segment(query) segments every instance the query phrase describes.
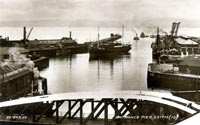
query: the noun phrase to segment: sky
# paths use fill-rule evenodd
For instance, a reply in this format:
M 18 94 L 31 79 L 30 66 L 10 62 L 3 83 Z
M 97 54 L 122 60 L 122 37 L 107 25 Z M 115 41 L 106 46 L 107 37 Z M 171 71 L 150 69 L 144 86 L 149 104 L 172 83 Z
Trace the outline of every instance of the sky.
M 167 23 L 171 25 L 172 21 L 178 21 L 185 22 L 185 24 L 198 23 L 200 20 L 199 8 L 200 2 L 199 0 L 0 0 L 0 26 L 22 26 L 24 25 L 37 26 L 95 26 L 99 25 L 112 26 L 123 25 L 121 24 L 130 25 L 147 25 L 151 24 L 153 25 L 158 24 L 162 25 Z

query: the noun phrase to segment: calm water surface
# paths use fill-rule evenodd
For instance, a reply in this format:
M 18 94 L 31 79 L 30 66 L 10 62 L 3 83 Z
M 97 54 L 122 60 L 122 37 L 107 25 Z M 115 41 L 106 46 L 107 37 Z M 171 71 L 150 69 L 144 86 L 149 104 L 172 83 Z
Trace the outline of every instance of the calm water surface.
M 106 91 L 129 90 L 147 90 L 147 69 L 148 63 L 152 62 L 151 48 L 151 44 L 154 39 L 147 38 L 141 39 L 137 42 L 133 40 L 135 33 L 131 29 L 125 28 L 125 35 L 122 41 L 124 43 L 128 43 L 132 44 L 132 48 L 129 55 L 113 56 L 106 57 L 102 59 L 95 59 L 90 57 L 88 53 L 84 54 L 77 54 L 69 56 L 52 58 L 51 57 L 49 67 L 41 71 L 41 76 L 46 77 L 48 81 L 48 88 L 50 93 L 74 92 L 87 91 Z M 97 40 L 97 28 L 72 28 L 56 27 L 52 28 L 44 27 L 35 27 L 29 39 L 58 39 L 64 36 L 69 36 L 68 32 L 71 30 L 72 32 L 72 37 L 80 43 L 87 41 L 93 40 Z M 23 35 L 22 28 L 5 27 L 0 29 L 0 33 L 3 37 L 10 36 L 10 39 L 22 39 Z M 121 28 L 100 28 L 100 38 L 105 38 L 110 36 L 110 33 L 121 33 Z M 187 29 L 186 30 L 182 30 L 181 34 L 186 34 L 192 30 Z M 193 33 L 196 34 L 200 33 L 200 29 L 195 29 Z M 67 103 L 62 107 L 65 112 L 67 108 Z
M 125 35 L 122 41 L 124 43 L 128 43 L 132 44 L 132 48 L 129 55 L 121 55 L 110 56 L 100 59 L 91 58 L 88 53 L 82 54 L 77 54 L 69 56 L 62 57 L 50 58 L 50 63 L 48 68 L 44 69 L 40 72 L 42 76 L 47 78 L 48 82 L 48 89 L 50 93 L 76 92 L 85 91 L 106 91 L 129 90 L 147 90 L 147 69 L 148 63 L 152 62 L 151 48 L 151 44 L 154 39 L 147 38 L 141 39 L 137 42 L 133 40 L 135 33 L 131 29 L 125 28 Z M 69 37 L 69 31 L 72 31 L 72 37 L 77 40 L 78 43 L 81 43 L 92 40 L 97 40 L 97 28 L 75 28 L 53 27 L 35 27 L 29 39 L 59 39 L 65 36 Z M 17 39 L 23 39 L 23 28 L 13 27 L 0 27 L 0 33 L 3 37 L 10 36 L 10 40 Z M 121 28 L 100 28 L 100 38 L 105 38 L 110 36 L 110 33 L 122 33 Z M 181 28 L 180 34 L 185 34 L 197 36 L 200 36 L 200 29 L 196 28 L 191 31 L 191 29 L 187 29 L 183 30 Z M 59 111 L 59 115 L 64 115 L 68 108 L 68 104 L 64 103 L 61 107 L 61 110 Z M 86 103 L 84 111 L 84 115 L 87 115 L 90 111 L 90 105 Z M 109 108 L 109 113 L 112 115 L 115 111 L 111 108 Z M 26 29 L 29 30 L 30 28 Z
M 72 92 L 83 91 L 102 91 L 131 90 L 136 90 L 140 89 L 144 90 L 147 89 L 146 76 L 147 78 L 147 67 L 148 63 L 152 62 L 151 55 L 151 50 L 150 46 L 153 39 L 148 38 L 137 41 L 132 41 L 135 34 L 130 28 L 125 28 L 125 34 L 122 43 L 128 43 L 132 44 L 132 49 L 129 55 L 117 56 L 112 56 L 102 59 L 91 59 L 88 53 L 84 54 L 78 54 L 70 56 L 63 57 L 51 58 L 49 67 L 41 71 L 41 76 L 46 77 L 48 81 L 48 88 L 50 93 Z M 73 27 L 69 28 L 61 27 L 35 27 L 32 32 L 29 39 L 58 39 L 64 36 L 69 36 L 69 31 L 72 31 L 72 37 L 77 40 L 77 42 L 81 43 L 92 40 L 97 40 L 97 33 L 98 29 L 89 27 L 83 28 Z M 4 37 L 9 36 L 11 40 L 16 39 L 23 39 L 23 28 L 19 27 L 0 27 L 0 34 Z M 100 28 L 100 39 L 105 38 L 110 36 L 110 33 L 121 33 L 122 31 L 121 27 L 117 28 Z M 31 27 L 27 28 L 27 32 L 31 29 L 29 28 Z
M 49 67 L 41 72 L 41 75 L 48 79 L 48 86 L 51 93 L 69 92 L 84 91 L 105 91 L 128 90 L 136 90 L 140 89 L 145 90 L 147 87 L 146 78 L 147 80 L 147 67 L 148 63 L 152 62 L 151 51 L 150 45 L 153 40 L 151 39 L 142 39 L 137 42 L 132 40 L 130 41 L 132 45 L 132 49 L 129 55 L 121 55 L 109 56 L 102 59 L 94 59 L 90 57 L 88 53 L 84 54 L 79 54 L 73 55 L 69 57 L 65 57 L 51 58 Z

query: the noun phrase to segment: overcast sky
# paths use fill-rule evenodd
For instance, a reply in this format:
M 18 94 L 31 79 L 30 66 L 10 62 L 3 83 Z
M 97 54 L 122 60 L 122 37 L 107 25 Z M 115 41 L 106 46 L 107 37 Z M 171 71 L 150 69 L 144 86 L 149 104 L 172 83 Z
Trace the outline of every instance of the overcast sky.
M 81 25 L 120 25 L 125 23 L 129 25 L 136 24 L 143 24 L 144 22 L 155 23 L 160 23 L 164 22 L 177 20 L 182 21 L 186 20 L 200 22 L 200 0 L 0 0 L 0 26 L 16 26 L 27 25 L 50 26 Z

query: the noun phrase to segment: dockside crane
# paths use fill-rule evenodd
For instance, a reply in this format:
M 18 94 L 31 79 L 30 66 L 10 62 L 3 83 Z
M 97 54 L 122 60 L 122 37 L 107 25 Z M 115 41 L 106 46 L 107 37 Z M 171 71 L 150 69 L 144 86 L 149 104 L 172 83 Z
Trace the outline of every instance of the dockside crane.
M 180 22 L 176 23 L 177 22 L 173 22 L 171 32 L 171 36 L 177 36 L 178 31 L 180 24 Z
M 29 32 L 26 38 L 27 40 L 29 38 L 31 33 L 33 29 L 33 27 L 32 27 Z
M 180 24 L 180 22 L 179 22 L 175 25 L 178 25 L 176 27 L 175 36 L 177 36 L 178 31 Z

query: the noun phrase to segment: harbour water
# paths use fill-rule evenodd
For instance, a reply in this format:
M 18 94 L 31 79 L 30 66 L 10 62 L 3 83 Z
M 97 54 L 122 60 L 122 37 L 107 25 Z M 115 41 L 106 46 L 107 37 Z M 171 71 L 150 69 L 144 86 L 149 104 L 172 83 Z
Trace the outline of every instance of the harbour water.
M 125 29 L 125 34 L 121 42 L 131 44 L 132 48 L 129 54 L 125 55 L 110 55 L 103 58 L 96 58 L 90 57 L 89 53 L 68 55 L 50 58 L 49 66 L 41 71 L 40 72 L 41 76 L 47 78 L 48 86 L 48 91 L 53 94 L 58 93 L 70 92 L 107 91 L 130 90 L 147 90 L 147 68 L 148 64 L 152 62 L 152 56 L 151 43 L 156 39 L 148 38 L 142 38 L 138 41 L 133 40 L 135 33 L 129 28 Z M 29 39 L 58 39 L 69 36 L 69 31 L 72 31 L 72 38 L 75 39 L 80 43 L 89 42 L 87 41 L 97 40 L 97 28 L 65 28 L 61 27 L 55 28 L 49 28 L 35 28 Z M 22 39 L 22 28 L 0 28 L 0 33 L 3 37 L 10 36 L 10 39 Z M 110 33 L 121 33 L 121 28 L 100 28 L 100 39 L 105 38 L 110 36 Z M 61 107 L 59 113 L 60 116 L 63 116 L 65 112 L 68 108 L 68 103 L 64 103 Z M 85 108 L 83 116 L 87 116 L 90 111 L 90 105 L 85 105 Z M 109 108 L 109 118 L 112 118 L 114 111 L 113 109 Z M 104 116 L 99 116 L 102 118 Z
M 48 85 L 48 89 L 49 93 L 55 94 L 55 93 L 93 91 L 106 91 L 129 90 L 147 90 L 147 65 L 152 61 L 151 52 L 151 43 L 154 39 L 147 38 L 141 39 L 137 42 L 133 40 L 135 33 L 130 29 L 126 28 L 125 30 L 123 39 L 121 39 L 121 42 L 129 44 L 133 44 L 129 54 L 125 55 L 110 55 L 103 58 L 94 58 L 89 56 L 89 53 L 69 55 L 58 57 L 50 58 L 49 67 L 40 71 L 40 76 L 47 78 Z M 69 36 L 68 31 L 72 30 L 72 38 L 77 40 L 79 44 L 91 40 L 97 40 L 97 28 L 73 28 L 69 29 L 58 27 L 60 28 L 36 28 L 33 30 L 33 34 L 31 34 L 30 39 L 58 39 L 64 36 Z M 14 28 L 15 30 L 11 28 L 5 28 L 2 30 L 1 28 L 2 33 L 7 32 L 2 36 L 10 36 L 10 39 L 21 39 L 19 33 L 23 31 L 19 28 Z M 100 39 L 110 37 L 110 33 L 122 33 L 122 28 L 100 28 Z M 64 103 L 61 108 L 59 112 L 60 116 L 64 114 L 68 107 L 68 103 Z M 90 105 L 86 105 L 87 108 L 84 111 L 85 114 L 89 113 Z M 114 111 L 109 108 L 109 112 L 112 114 Z M 12 38 L 9 34 L 13 34 Z
M 142 40 L 137 42 L 132 41 L 133 47 L 129 55 L 117 56 L 116 55 L 107 57 L 102 59 L 91 59 L 88 53 L 86 54 L 78 54 L 67 57 L 54 58 L 50 59 L 50 63 L 48 68 L 43 70 L 41 73 L 41 75 L 47 78 L 50 92 L 53 93 L 66 92 L 73 91 L 101 91 L 108 90 L 106 91 L 125 90 L 131 90 L 146 89 L 146 84 L 147 64 L 151 62 L 151 56 L 150 41 L 146 40 Z
M 129 55 L 125 55 L 117 56 L 117 55 L 106 57 L 102 59 L 95 59 L 90 57 L 88 53 L 84 54 L 77 54 L 69 56 L 60 57 L 52 58 L 50 60 L 49 67 L 41 71 L 41 76 L 46 77 L 48 82 L 48 89 L 50 93 L 74 92 L 85 91 L 106 91 L 129 90 L 147 90 L 147 65 L 152 62 L 152 57 L 151 44 L 155 39 L 147 38 L 141 39 L 137 42 L 132 39 L 136 35 L 131 28 L 125 28 L 125 34 L 121 42 L 128 43 L 132 44 L 132 48 Z M 97 28 L 93 28 L 89 27 L 87 28 L 83 27 L 79 28 L 51 27 L 36 27 L 32 32 L 29 39 L 58 39 L 69 36 L 69 31 L 72 31 L 72 38 L 77 40 L 78 43 L 89 42 L 87 41 L 97 40 Z M 10 36 L 10 39 L 22 39 L 22 28 L 4 27 L 0 29 L 0 33 L 3 37 Z M 110 33 L 122 33 L 121 27 L 117 28 L 100 28 L 100 39 L 105 38 L 110 36 Z M 183 34 L 187 34 L 188 29 L 182 31 Z M 198 29 L 194 29 L 196 35 L 197 33 Z
M 41 71 L 41 76 L 48 78 L 48 86 L 50 93 L 72 92 L 87 91 L 105 91 L 128 90 L 139 90 L 137 89 L 146 90 L 147 88 L 146 80 L 147 74 L 147 65 L 152 61 L 151 52 L 151 48 L 150 46 L 153 39 L 147 38 L 136 42 L 132 39 L 135 35 L 131 30 L 124 31 L 126 35 L 122 41 L 123 42 L 132 44 L 131 54 L 118 56 L 116 55 L 111 55 L 102 59 L 102 58 L 99 59 L 91 58 L 88 53 L 84 54 L 76 54 L 71 56 L 51 58 L 50 63 L 48 68 Z M 105 29 L 102 36 L 100 31 L 101 38 L 109 37 L 110 33 L 119 33 L 119 31 L 110 29 L 109 30 Z M 92 36 L 94 38 L 97 36 L 94 28 Z

